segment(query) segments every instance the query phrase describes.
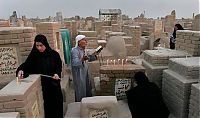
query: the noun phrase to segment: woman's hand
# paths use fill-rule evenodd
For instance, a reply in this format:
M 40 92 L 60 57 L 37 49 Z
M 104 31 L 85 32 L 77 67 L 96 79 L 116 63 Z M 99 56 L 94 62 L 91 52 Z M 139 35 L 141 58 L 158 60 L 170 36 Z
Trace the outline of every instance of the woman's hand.
M 17 78 L 18 76 L 18 79 L 24 79 L 24 72 L 21 70 L 19 70 L 17 76 L 18 74 Z
M 54 76 L 52 78 L 56 80 L 60 80 L 59 76 L 57 75 L 59 74 L 54 74 Z

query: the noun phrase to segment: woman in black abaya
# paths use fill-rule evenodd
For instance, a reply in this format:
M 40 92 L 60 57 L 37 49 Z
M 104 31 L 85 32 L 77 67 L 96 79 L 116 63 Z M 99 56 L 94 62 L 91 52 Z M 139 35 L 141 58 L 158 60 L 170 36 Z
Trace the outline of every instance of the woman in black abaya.
M 33 47 L 30 54 L 29 55 L 25 62 L 19 66 L 16 73 L 19 78 L 22 79 L 30 74 L 41 74 L 50 76 L 52 77 L 49 77 L 41 76 L 41 82 L 43 95 L 44 103 L 45 118 L 63 118 L 63 98 L 61 90 L 60 81 L 61 74 L 62 68 L 62 62 L 59 53 L 54 50 L 51 49 L 47 41 L 47 39 L 44 35 L 38 34 L 35 38 Z
M 136 81 L 137 85 L 136 87 L 132 87 L 130 90 L 126 91 L 126 92 L 128 103 L 129 108 L 131 112 L 133 118 L 168 118 L 169 114 L 169 111 L 164 102 L 162 96 L 161 92 L 157 86 L 157 85 L 149 81 L 146 75 L 142 72 L 137 72 L 135 75 L 134 80 Z

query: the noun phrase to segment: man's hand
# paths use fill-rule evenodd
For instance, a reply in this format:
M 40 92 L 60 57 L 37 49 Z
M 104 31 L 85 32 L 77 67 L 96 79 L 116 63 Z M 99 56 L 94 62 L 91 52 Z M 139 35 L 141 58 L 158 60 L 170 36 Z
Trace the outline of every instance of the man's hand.
M 84 61 L 89 59 L 88 56 L 82 56 L 84 57 L 80 60 Z
M 56 80 L 59 80 L 60 79 L 58 75 L 59 74 L 54 74 L 54 76 L 52 78 Z

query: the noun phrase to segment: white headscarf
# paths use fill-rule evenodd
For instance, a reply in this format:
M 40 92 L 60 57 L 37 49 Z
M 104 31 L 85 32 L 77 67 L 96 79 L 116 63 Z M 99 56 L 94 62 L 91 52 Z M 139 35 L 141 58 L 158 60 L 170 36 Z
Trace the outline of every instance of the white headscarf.
M 75 39 L 76 40 L 76 44 L 75 47 L 77 47 L 78 46 L 78 42 L 86 37 L 85 35 L 77 35 Z

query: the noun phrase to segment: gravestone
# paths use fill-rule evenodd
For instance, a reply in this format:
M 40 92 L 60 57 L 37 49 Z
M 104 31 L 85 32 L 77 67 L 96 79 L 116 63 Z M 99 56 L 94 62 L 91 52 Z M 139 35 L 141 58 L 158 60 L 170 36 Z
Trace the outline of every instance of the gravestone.
M 15 47 L 0 47 L 0 76 L 7 76 L 15 74 L 15 72 L 18 66 L 18 61 L 17 52 Z
M 0 47 L 0 78 L 1 76 L 0 83 L 0 88 L 2 88 L 15 77 L 15 73 L 17 68 L 19 65 L 18 57 L 16 47 L 11 47 L 12 46 L 8 47 Z

